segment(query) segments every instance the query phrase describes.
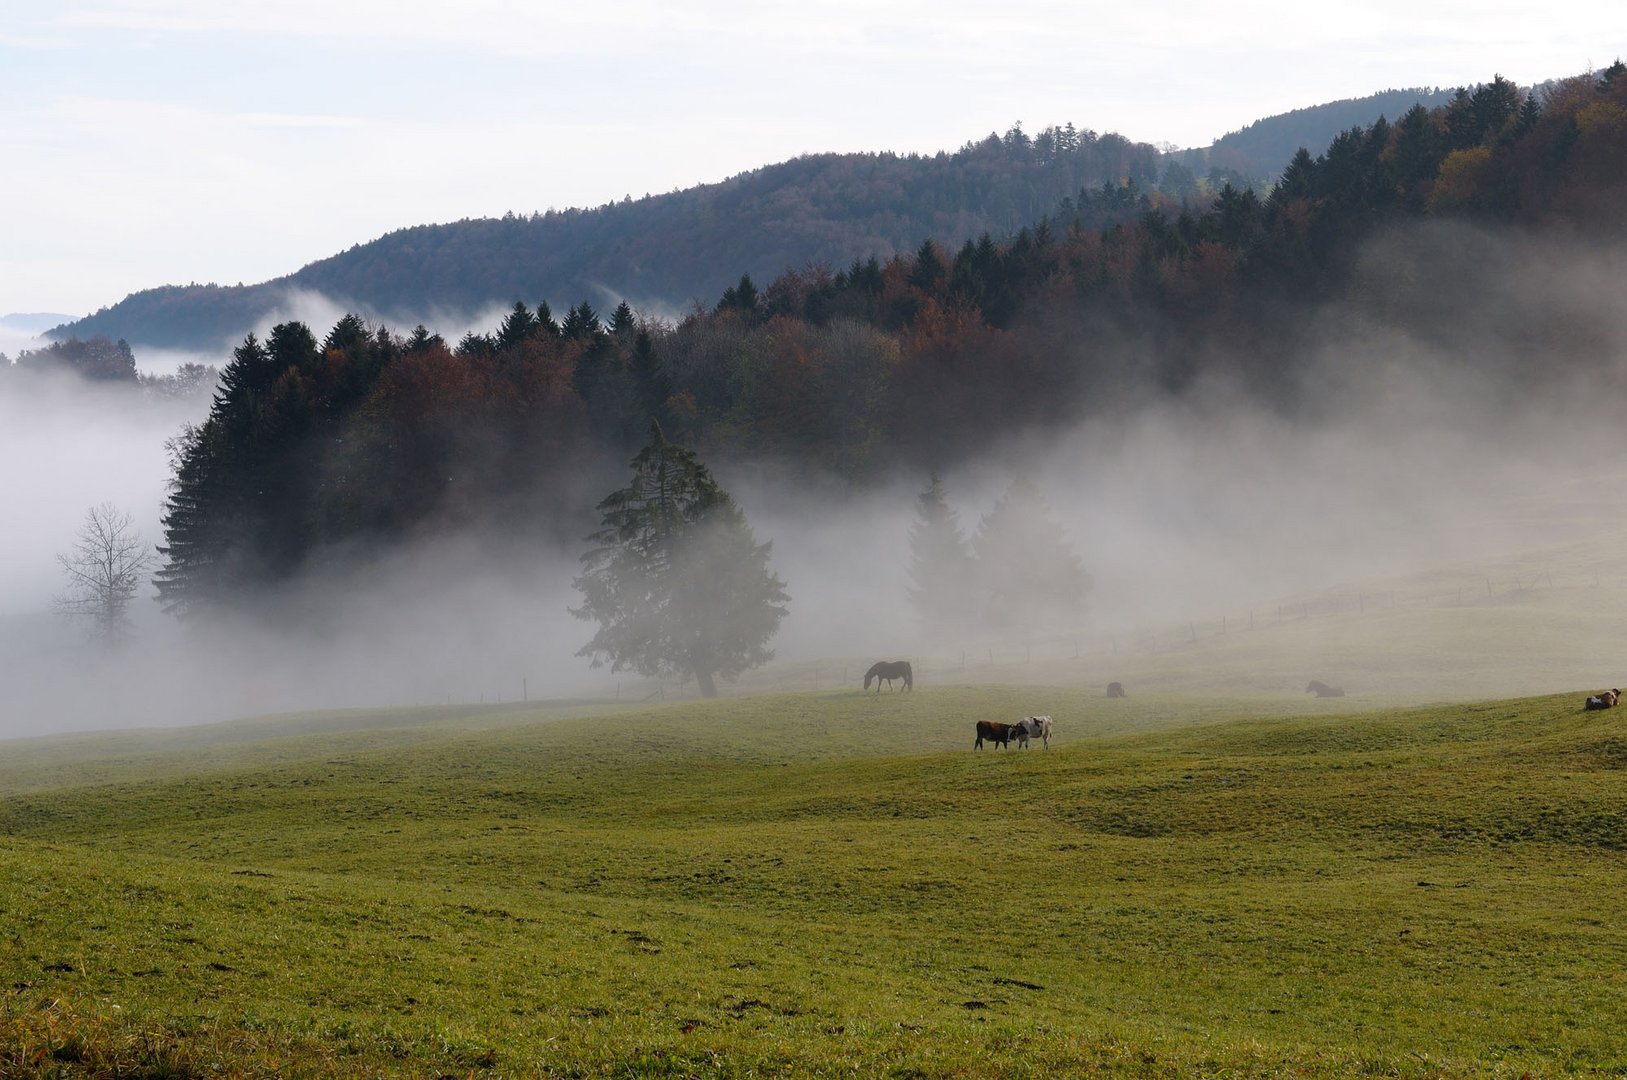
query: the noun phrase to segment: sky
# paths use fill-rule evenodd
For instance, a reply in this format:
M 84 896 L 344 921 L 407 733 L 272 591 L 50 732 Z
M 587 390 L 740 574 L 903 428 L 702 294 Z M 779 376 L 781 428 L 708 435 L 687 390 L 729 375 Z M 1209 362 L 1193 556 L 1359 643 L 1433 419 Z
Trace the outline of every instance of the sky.
M 1554 13 L 1500 0 L 1434 3 L 1381 0 L 1286 4 L 1174 0 L 1152 7 L 1054 1 L 878 0 L 608 0 L 595 4 L 474 0 L 284 0 L 250 6 L 209 0 L 0 0 L 0 313 L 88 314 L 142 288 L 192 282 L 257 283 L 408 225 L 605 203 L 704 184 L 804 153 L 889 150 L 932 154 L 1020 123 L 1028 132 L 1066 123 L 1156 144 L 1198 147 L 1264 116 L 1395 87 L 1472 85 L 1499 73 L 1523 85 L 1601 67 L 1627 51 L 1627 4 L 1579 0 Z

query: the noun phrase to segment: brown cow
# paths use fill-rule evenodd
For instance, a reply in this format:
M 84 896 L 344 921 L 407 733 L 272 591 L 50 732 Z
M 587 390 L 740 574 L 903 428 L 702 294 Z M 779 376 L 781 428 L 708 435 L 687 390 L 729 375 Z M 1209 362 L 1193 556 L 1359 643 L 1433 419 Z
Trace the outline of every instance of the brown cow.
M 1313 679 L 1307 686 L 1305 693 L 1314 693 L 1318 698 L 1329 697 L 1342 697 L 1346 694 L 1343 688 L 1331 686 Z
M 1017 737 L 1017 729 L 1020 725 L 989 721 L 977 721 L 976 726 L 976 741 L 973 749 L 982 749 L 985 738 L 996 743 L 1003 748 L 1009 748 L 1009 743 L 1012 738 Z
M 1107 685 L 1107 698 L 1125 698 L 1127 695 L 1121 682 L 1115 681 Z

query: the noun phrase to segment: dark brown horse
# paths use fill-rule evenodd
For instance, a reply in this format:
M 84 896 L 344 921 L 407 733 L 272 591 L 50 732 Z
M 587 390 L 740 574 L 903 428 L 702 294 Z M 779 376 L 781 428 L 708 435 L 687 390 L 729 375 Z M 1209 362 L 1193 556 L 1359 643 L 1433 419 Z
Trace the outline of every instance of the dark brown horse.
M 876 681 L 876 689 L 879 694 L 882 680 L 887 681 L 890 690 L 893 679 L 901 679 L 905 690 L 913 690 L 913 677 L 911 665 L 908 661 L 883 661 L 875 664 L 866 672 L 863 689 L 868 690 L 872 681 Z

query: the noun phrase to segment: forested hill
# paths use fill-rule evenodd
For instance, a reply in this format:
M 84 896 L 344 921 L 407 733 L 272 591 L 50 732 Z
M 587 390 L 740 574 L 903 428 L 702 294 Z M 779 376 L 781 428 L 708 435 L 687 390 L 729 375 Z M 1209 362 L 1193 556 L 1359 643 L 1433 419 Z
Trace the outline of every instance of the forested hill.
M 873 254 L 885 260 L 930 238 L 951 247 L 985 232 L 1003 236 L 1042 216 L 1084 188 L 1131 179 L 1149 189 L 1159 180 L 1160 152 L 1113 134 L 1076 131 L 1071 124 L 1029 135 L 1017 127 L 939 155 L 820 154 L 771 165 L 713 184 L 601 206 L 405 228 L 315 263 L 286 277 L 250 286 L 186 285 L 148 289 L 56 331 L 55 336 L 123 338 L 142 346 L 227 350 L 286 300 L 290 289 L 313 290 L 368 316 L 407 326 L 441 312 L 473 316 L 494 305 L 546 301 L 562 307 L 584 297 L 607 307 L 624 298 L 639 309 L 680 314 L 697 298 L 714 297 L 746 272 L 763 281 L 815 262 L 836 267 Z
M 872 255 L 885 260 L 930 239 L 949 249 L 983 234 L 1010 235 L 1089 187 L 1133 181 L 1142 191 L 1162 190 L 1176 200 L 1208 197 L 1228 181 L 1240 189 L 1273 180 L 1300 146 L 1318 149 L 1348 127 L 1402 114 L 1413 103 L 1444 104 L 1444 94 L 1400 90 L 1262 119 L 1209 148 L 1163 156 L 1151 146 L 1064 125 L 1029 135 L 1017 127 L 939 155 L 819 154 L 764 167 L 716 184 L 581 209 L 405 228 L 272 281 L 249 286 L 187 285 L 147 289 L 57 331 L 56 338 L 105 336 L 147 346 L 225 351 L 284 304 L 291 289 L 317 291 L 367 316 L 407 327 L 436 313 L 472 316 L 494 305 L 546 301 L 560 307 L 586 297 L 604 307 L 624 298 L 641 310 L 681 314 L 698 297 L 715 297 L 744 271 L 760 282 L 815 263 L 836 268 Z
M 1216 169 L 1273 180 L 1301 147 L 1314 150 L 1326 146 L 1335 135 L 1352 127 L 1369 125 L 1381 116 L 1394 120 L 1418 104 L 1430 109 L 1449 103 L 1454 90 L 1423 87 L 1385 91 L 1356 99 L 1347 99 L 1295 110 L 1263 119 L 1222 137 L 1208 148 L 1185 151 L 1177 157 L 1185 164 L 1201 174 Z
M 747 276 L 680 322 L 642 318 L 622 303 L 606 322 L 584 300 L 556 321 L 551 310 L 518 304 L 491 334 L 470 333 L 454 345 L 420 326 L 409 338 L 350 314 L 322 338 L 295 321 L 238 345 L 207 420 L 178 440 L 159 589 L 171 610 L 227 606 L 294 577 L 328 552 L 370 553 L 441 521 L 498 522 L 510 537 L 540 528 L 566 539 L 583 535 L 593 516 L 581 480 L 607 462 L 624 462 L 653 417 L 676 440 L 714 459 L 774 459 L 858 485 L 901 469 L 918 476 L 985 452 L 1018 433 L 1075 425 L 1143 402 L 1222 386 L 1289 412 L 1315 412 L 1333 356 L 1346 383 L 1377 349 L 1430 355 L 1430 380 L 1443 386 L 1457 376 L 1489 410 L 1499 394 L 1512 402 L 1567 388 L 1615 363 L 1616 304 L 1571 300 L 1575 275 L 1532 273 L 1533 254 L 1555 248 L 1538 267 L 1572 267 L 1591 245 L 1627 238 L 1627 66 L 1618 63 L 1600 76 L 1571 79 L 1538 97 L 1500 79 L 1454 94 L 1450 104 L 1343 131 L 1318 155 L 1300 151 L 1265 197 L 1228 187 L 1199 207 L 1125 183 L 1064 201 L 1049 218 L 1000 242 L 986 235 L 955 250 L 927 241 L 908 254 L 785 273 L 760 288 Z

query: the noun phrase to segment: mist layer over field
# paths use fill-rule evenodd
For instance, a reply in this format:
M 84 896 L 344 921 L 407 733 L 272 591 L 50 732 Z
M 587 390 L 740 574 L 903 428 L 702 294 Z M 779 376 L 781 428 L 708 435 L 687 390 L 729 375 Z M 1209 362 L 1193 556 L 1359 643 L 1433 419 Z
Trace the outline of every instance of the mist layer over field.
M 1615 251 L 1443 228 L 1400 247 L 1386 239 L 1372 246 L 1351 301 L 1306 316 L 1314 346 L 1291 404 L 1264 405 L 1221 374 L 1176 399 L 1143 393 L 1066 431 L 1013 431 L 981 457 L 944 471 L 947 496 L 968 536 L 1016 478 L 1036 485 L 1094 582 L 1073 624 L 1007 627 L 986 636 L 922 625 L 909 603 L 909 531 L 926 477 L 905 469 L 861 490 L 772 463 L 714 462 L 714 471 L 743 507 L 792 598 L 774 667 L 742 681 L 746 689 L 794 676 L 810 686 L 857 679 L 867 659 L 908 656 L 942 677 L 980 677 L 967 660 L 986 659 L 988 679 L 1020 680 L 1026 673 L 1001 661 L 1080 659 L 1063 677 L 1094 685 L 1111 669 L 1195 689 L 1208 677 L 1270 689 L 1303 681 L 1307 672 L 1384 671 L 1401 648 L 1455 673 L 1449 685 L 1432 684 L 1425 664 L 1367 683 L 1406 697 L 1470 696 L 1481 657 L 1500 690 L 1564 690 L 1576 681 L 1619 684 L 1594 650 L 1617 629 L 1611 596 L 1627 573 L 1619 410 L 1627 319 L 1611 286 L 1623 268 Z M 335 554 L 296 588 L 263 602 L 270 620 L 188 627 L 160 614 L 144 590 L 133 640 L 113 652 L 89 645 L 48 611 L 64 582 L 56 562 L 89 505 L 113 501 L 156 543 L 167 472 L 164 441 L 195 415 L 77 387 L 0 398 L 0 447 L 7 514 L 0 552 L 0 735 L 197 721 L 321 706 L 694 692 L 593 669 L 574 655 L 593 631 L 568 613 L 583 542 L 549 549 L 448 524 L 375 561 Z M 585 537 L 598 523 L 591 504 L 626 476 L 612 461 L 583 494 L 580 522 L 556 522 L 555 534 Z M 1586 343 L 1586 355 L 1532 356 L 1531 326 L 1561 327 L 1543 340 Z M 1509 669 L 1503 650 L 1576 659 L 1572 667 Z M 1399 635 L 1394 619 L 1411 606 L 1428 610 Z M 1094 350 L 1129 347 L 1081 342 L 1082 363 Z

